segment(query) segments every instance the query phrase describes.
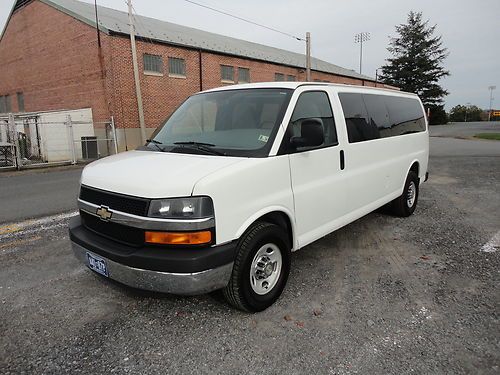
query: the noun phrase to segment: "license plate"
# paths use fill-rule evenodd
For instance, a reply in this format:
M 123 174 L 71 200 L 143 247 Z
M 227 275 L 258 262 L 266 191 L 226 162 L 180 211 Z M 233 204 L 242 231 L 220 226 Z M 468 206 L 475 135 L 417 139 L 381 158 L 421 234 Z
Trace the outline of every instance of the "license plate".
M 88 267 L 92 270 L 104 276 L 109 277 L 107 266 L 105 260 L 101 258 L 91 254 L 87 252 Z

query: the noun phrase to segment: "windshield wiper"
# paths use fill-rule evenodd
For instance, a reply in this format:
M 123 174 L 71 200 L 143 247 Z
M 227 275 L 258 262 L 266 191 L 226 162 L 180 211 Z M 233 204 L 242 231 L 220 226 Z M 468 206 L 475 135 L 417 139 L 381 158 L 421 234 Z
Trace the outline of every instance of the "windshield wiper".
M 213 147 L 217 146 L 215 144 L 199 142 L 191 141 L 184 141 L 180 142 L 174 142 L 174 145 L 189 145 L 204 146 Z
M 213 149 L 216 145 L 209 143 L 198 142 L 192 141 L 185 141 L 181 142 L 174 142 L 174 145 L 177 145 L 185 147 L 188 146 L 192 146 L 197 149 L 202 151 L 216 155 L 225 156 L 226 154 L 217 150 Z
M 147 139 L 146 141 L 147 143 L 151 143 L 156 146 L 157 149 L 162 152 L 165 152 L 165 150 L 159 146 L 164 144 L 163 143 L 158 141 L 154 139 Z

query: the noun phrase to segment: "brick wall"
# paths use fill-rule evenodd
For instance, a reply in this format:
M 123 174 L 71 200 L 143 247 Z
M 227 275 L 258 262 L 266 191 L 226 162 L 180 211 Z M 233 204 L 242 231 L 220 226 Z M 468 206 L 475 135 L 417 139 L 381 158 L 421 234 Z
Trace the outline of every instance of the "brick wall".
M 199 65 L 198 52 L 193 50 L 137 41 L 137 49 L 140 77 L 140 82 L 143 99 L 146 127 L 156 128 L 186 97 L 200 90 L 199 77 Z M 130 42 L 128 38 L 116 36 L 111 38 L 112 42 L 109 49 L 105 53 L 109 52 L 111 59 L 111 64 L 108 76 L 112 83 L 113 103 L 112 108 L 115 118 L 118 127 L 129 128 L 135 128 L 139 126 L 137 102 L 135 88 Z M 143 59 L 144 53 L 162 56 L 164 68 L 163 76 L 144 74 Z M 176 78 L 168 76 L 168 56 L 186 59 L 186 78 Z
M 104 82 L 98 56 L 96 33 L 94 29 L 36 0 L 13 14 L 0 43 L 0 95 L 10 94 L 12 98 L 12 111 L 18 111 L 16 92 L 24 92 L 25 111 L 38 111 L 67 109 L 92 108 L 95 122 L 109 119 L 110 114 L 105 98 Z M 104 42 L 108 43 L 108 38 L 104 37 Z

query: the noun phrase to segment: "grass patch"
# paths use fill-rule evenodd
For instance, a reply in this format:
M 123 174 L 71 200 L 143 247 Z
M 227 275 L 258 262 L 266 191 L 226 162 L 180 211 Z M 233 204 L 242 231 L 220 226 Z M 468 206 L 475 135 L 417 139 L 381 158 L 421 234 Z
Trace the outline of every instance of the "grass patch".
M 476 138 L 491 140 L 499 140 L 500 142 L 500 133 L 480 133 L 473 136 Z

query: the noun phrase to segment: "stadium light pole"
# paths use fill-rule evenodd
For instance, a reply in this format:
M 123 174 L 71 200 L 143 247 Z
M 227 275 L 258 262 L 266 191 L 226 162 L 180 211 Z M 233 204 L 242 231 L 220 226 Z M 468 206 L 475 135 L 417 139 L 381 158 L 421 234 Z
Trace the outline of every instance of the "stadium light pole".
M 488 117 L 488 121 L 492 120 L 491 119 L 492 105 L 493 99 L 494 99 L 492 95 L 493 95 L 493 90 L 497 89 L 496 88 L 496 86 L 489 86 L 488 88 L 490 92 L 489 109 Z
M 467 102 L 465 108 L 465 115 L 464 122 L 467 122 L 467 112 L 468 108 L 472 105 L 471 104 L 470 102 Z
M 355 38 L 354 39 L 355 43 L 360 43 L 360 62 L 359 71 L 361 75 L 362 73 L 362 62 L 363 46 L 363 42 L 370 40 L 370 33 L 368 32 L 360 32 L 362 33 L 355 34 Z

